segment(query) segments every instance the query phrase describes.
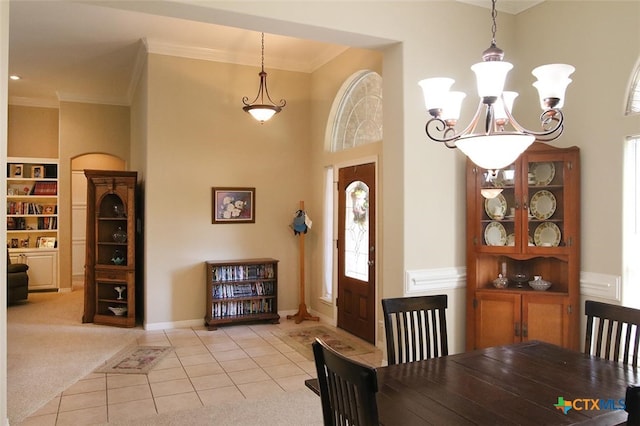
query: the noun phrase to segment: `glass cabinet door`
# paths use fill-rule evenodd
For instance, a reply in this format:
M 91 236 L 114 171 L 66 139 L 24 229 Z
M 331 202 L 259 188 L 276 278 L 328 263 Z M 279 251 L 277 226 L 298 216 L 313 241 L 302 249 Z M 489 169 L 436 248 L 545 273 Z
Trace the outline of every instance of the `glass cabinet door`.
M 546 251 L 556 252 L 568 244 L 565 233 L 565 178 L 568 168 L 564 158 L 529 155 L 525 157 L 524 167 L 527 172 L 526 180 L 524 182 L 526 190 L 523 195 L 527 224 L 525 230 L 528 238 L 527 251 L 533 252 Z
M 519 253 L 542 254 L 562 254 L 572 242 L 573 229 L 570 225 L 573 221 L 571 211 L 580 207 L 567 205 L 569 199 L 578 199 L 576 194 L 571 194 L 572 160 L 570 155 L 539 153 L 530 153 L 522 156 L 513 164 L 504 169 L 492 172 L 477 167 L 475 182 L 476 193 L 474 197 L 476 224 L 474 243 L 481 252 L 510 254 Z
M 478 181 L 479 194 L 477 194 L 477 207 L 480 224 L 479 232 L 477 236 L 477 243 L 483 250 L 512 252 L 518 243 L 518 225 L 519 221 L 517 201 L 520 193 L 517 187 L 517 180 L 516 168 L 514 164 L 496 172 L 482 169 L 478 169 Z

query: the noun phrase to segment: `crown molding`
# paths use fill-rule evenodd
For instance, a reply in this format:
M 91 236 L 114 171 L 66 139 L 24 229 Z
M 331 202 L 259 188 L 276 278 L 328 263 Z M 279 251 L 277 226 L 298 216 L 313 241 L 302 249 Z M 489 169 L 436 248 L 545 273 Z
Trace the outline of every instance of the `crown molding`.
M 126 99 L 116 98 L 111 98 L 91 97 L 83 95 L 71 93 L 66 93 L 58 92 L 57 94 L 60 102 L 72 102 L 92 104 L 110 105 L 119 106 L 130 106 L 130 102 Z
M 249 66 L 260 66 L 257 56 L 253 55 L 231 51 L 227 49 L 216 49 L 188 46 L 173 44 L 156 40 L 142 39 L 148 53 L 218 62 Z M 312 72 L 349 48 L 343 46 L 340 50 L 332 49 L 327 49 L 316 56 L 314 61 L 310 63 L 288 59 L 282 59 L 279 64 L 272 64 L 267 68 L 289 71 L 309 73 Z
M 9 97 L 8 102 L 9 105 L 35 107 L 50 108 L 59 109 L 59 101 L 57 100 L 42 98 L 15 97 Z

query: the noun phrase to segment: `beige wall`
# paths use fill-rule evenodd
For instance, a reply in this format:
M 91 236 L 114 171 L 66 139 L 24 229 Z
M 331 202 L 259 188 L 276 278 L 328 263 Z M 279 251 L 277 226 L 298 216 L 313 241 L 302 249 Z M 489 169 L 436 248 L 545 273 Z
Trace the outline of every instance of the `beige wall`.
M 47 158 L 58 159 L 58 134 L 59 127 L 58 112 L 58 108 L 47 108 L 27 106 L 9 105 L 8 132 L 8 144 L 7 155 L 11 157 L 24 157 Z
M 71 252 L 71 218 L 72 214 L 71 181 L 71 163 L 74 158 L 87 154 L 106 154 L 115 156 L 127 162 L 129 157 L 130 142 L 129 107 L 80 103 L 74 102 L 60 102 L 60 143 L 59 176 L 59 254 L 60 288 L 67 290 L 71 288 L 72 265 Z
M 9 25 L 9 4 L 6 2 L 0 2 L 0 152 L 7 153 L 7 130 L 8 110 L 7 106 L 8 102 L 7 96 L 8 90 L 7 84 L 8 80 Z M 0 379 L 0 419 L 8 423 L 7 406 L 7 384 L 6 377 L 7 363 L 6 312 L 6 292 L 3 291 L 0 297 L 0 371 L 3 372 L 3 379 Z M 0 273 L 2 277 L 6 276 L 6 263 L 3 259 L 0 263 Z M 6 197 L 0 197 L 0 211 L 6 211 Z M 1 214 L 0 223 L 0 229 L 6 229 L 6 216 Z M 4 189 L 6 186 L 6 176 L 3 172 L 0 177 L 0 184 Z M 6 233 L 2 232 L 0 238 L 0 243 L 4 248 L 6 245 Z
M 549 61 L 565 61 L 577 67 L 567 92 L 566 115 L 566 131 L 555 145 L 564 146 L 578 145 L 581 149 L 582 181 L 581 213 L 582 217 L 582 273 L 605 274 L 614 278 L 624 276 L 622 245 L 624 238 L 622 214 L 624 202 L 623 165 L 625 137 L 640 134 L 640 115 L 624 116 L 630 82 L 640 57 L 640 2 L 599 2 L 581 2 L 578 11 L 574 2 L 547 2 L 518 17 L 520 59 L 524 68 L 531 68 L 545 58 Z M 622 300 L 628 299 L 627 290 L 639 286 L 637 282 L 622 281 Z M 544 22 L 545 27 L 554 31 L 540 31 L 540 22 Z M 631 261 L 637 263 L 637 253 Z M 627 300 L 626 304 L 638 302 Z
M 308 177 L 310 140 L 308 134 L 310 110 L 308 74 L 273 70 L 268 70 L 269 89 L 273 98 L 286 98 L 287 105 L 282 112 L 262 126 L 242 110 L 241 97 L 255 95 L 259 83 L 258 68 L 150 54 L 148 58 L 147 84 L 146 117 L 138 117 L 146 122 L 145 221 L 145 283 L 146 326 L 157 327 L 164 323 L 201 322 L 205 312 L 205 260 L 271 257 L 279 259 L 279 310 L 294 310 L 297 306 L 297 242 L 289 226 L 300 201 L 308 197 L 309 185 Z M 211 187 L 256 187 L 256 222 L 252 224 L 211 224 Z M 140 151 L 144 138 L 136 139 L 133 151 Z M 135 131 L 140 132 L 138 124 L 134 122 Z
M 320 78 L 334 75 L 333 62 L 310 76 L 269 70 L 270 89 L 276 98 L 286 98 L 289 106 L 269 124 L 254 126 L 241 112 L 238 99 L 255 94 L 258 70 L 154 55 L 134 101 L 133 148 L 112 146 L 74 132 L 83 108 L 60 107 L 60 134 L 74 133 L 73 148 L 60 159 L 80 154 L 80 140 L 99 151 L 134 157 L 135 169 L 142 170 L 146 200 L 147 262 L 148 304 L 159 311 L 148 319 L 154 323 L 192 318 L 204 305 L 196 299 L 202 287 L 204 259 L 278 253 L 283 260 L 283 282 L 296 286 L 296 241 L 279 240 L 299 200 L 305 200 L 313 218 L 320 205 L 320 167 L 337 159 L 318 157 L 329 105 L 339 82 Z M 487 21 L 487 10 L 454 2 L 375 2 L 367 5 L 367 19 L 352 19 L 362 14 L 361 3 L 305 2 L 304 8 L 288 3 L 211 2 L 204 7 L 186 3 L 176 6 L 205 21 L 257 29 L 258 24 L 293 23 L 297 25 L 278 25 L 283 34 L 376 48 L 383 53 L 385 139 L 382 145 L 380 190 L 384 194 L 380 238 L 385 242 L 380 277 L 383 295 L 399 295 L 406 270 L 464 267 L 464 157 L 426 139 L 423 128 L 426 118 L 417 81 L 428 76 L 450 75 L 457 79 L 454 88 L 468 92 L 462 122 L 469 118 L 475 106 L 475 82 L 469 66 L 488 45 L 487 27 L 477 23 Z M 624 137 L 639 132 L 638 117 L 622 117 L 626 91 L 639 52 L 639 2 L 590 2 L 548 1 L 516 16 L 499 14 L 498 42 L 515 66 L 509 81 L 522 92 L 514 111 L 524 125 L 535 127 L 529 118 L 539 115 L 529 72 L 535 65 L 562 60 L 577 66 L 565 109 L 567 120 L 565 135 L 555 144 L 581 146 L 583 165 L 583 270 L 621 276 L 622 149 Z M 255 225 L 210 225 L 210 186 L 236 184 L 257 187 L 258 221 Z M 310 294 L 316 299 L 319 289 L 318 241 L 311 240 Z M 281 308 L 295 308 L 297 292 L 283 295 Z M 186 209 L 194 212 L 192 228 L 183 224 L 178 213 Z M 172 249 L 197 239 L 205 239 L 186 251 Z M 258 244 L 255 235 L 276 244 L 267 250 Z M 111 128 L 91 126 L 94 134 L 110 133 Z M 609 171 L 606 179 L 594 171 L 604 164 Z M 313 170 L 311 180 L 299 180 L 306 170 Z M 266 201 L 261 196 L 275 190 L 275 197 Z M 170 239 L 172 250 L 161 250 Z M 178 306 L 170 313 L 163 306 Z M 313 133 L 302 130 L 309 125 Z

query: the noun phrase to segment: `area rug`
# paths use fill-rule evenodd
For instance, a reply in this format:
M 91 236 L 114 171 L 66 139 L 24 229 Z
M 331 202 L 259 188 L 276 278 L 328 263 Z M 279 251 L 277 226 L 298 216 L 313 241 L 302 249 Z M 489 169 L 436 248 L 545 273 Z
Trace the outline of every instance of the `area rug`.
M 126 348 L 107 361 L 105 365 L 95 370 L 96 373 L 137 374 L 146 374 L 164 357 L 174 349 L 170 346 L 135 346 Z
M 375 347 L 364 342 L 360 342 L 356 337 L 351 338 L 335 332 L 324 326 L 311 327 L 284 331 L 277 335 L 285 343 L 310 360 L 314 359 L 311 345 L 317 337 L 321 339 L 336 351 L 348 357 L 358 355 L 375 352 Z

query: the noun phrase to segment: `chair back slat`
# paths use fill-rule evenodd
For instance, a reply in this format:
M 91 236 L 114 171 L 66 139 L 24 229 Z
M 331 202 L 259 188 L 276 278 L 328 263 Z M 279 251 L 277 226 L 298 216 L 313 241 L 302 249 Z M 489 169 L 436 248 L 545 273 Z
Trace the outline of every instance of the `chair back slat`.
M 376 398 L 377 388 L 377 374 L 375 369 L 348 358 L 334 350 L 318 337 L 316 341 L 312 343 L 323 413 L 323 420 L 325 425 L 364 426 L 379 424 Z
M 400 363 L 411 362 L 435 357 L 448 355 L 448 346 L 446 322 L 447 295 L 438 295 L 401 298 L 388 298 L 382 300 L 384 315 L 387 352 L 388 365 Z
M 630 364 L 637 368 L 640 348 L 640 310 L 622 306 L 587 300 L 585 304 L 585 313 L 587 317 L 587 323 L 585 341 L 585 353 L 624 364 Z

